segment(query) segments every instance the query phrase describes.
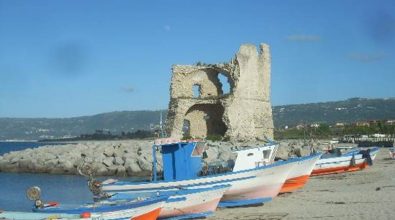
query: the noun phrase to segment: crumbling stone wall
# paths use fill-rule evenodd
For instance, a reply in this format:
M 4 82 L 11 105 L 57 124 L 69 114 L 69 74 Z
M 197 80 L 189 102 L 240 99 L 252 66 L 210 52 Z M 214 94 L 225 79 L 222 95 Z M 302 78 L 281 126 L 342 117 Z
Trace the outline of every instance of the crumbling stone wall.
M 254 45 L 249 44 L 245 44 L 240 47 L 238 52 L 232 60 L 228 63 L 217 64 L 189 65 L 174 65 L 170 91 L 171 95 L 169 106 L 167 125 L 167 130 L 171 137 L 177 138 L 181 138 L 185 136 L 204 138 L 211 135 L 219 135 L 235 141 L 256 140 L 262 140 L 266 138 L 273 138 L 273 125 L 272 112 L 270 100 L 270 87 L 271 59 L 269 46 L 265 44 L 261 44 L 258 52 Z M 230 94 L 223 94 L 223 87 L 218 77 L 220 73 L 228 77 L 228 81 L 230 85 Z M 193 87 L 198 85 L 199 91 L 198 97 L 194 95 Z

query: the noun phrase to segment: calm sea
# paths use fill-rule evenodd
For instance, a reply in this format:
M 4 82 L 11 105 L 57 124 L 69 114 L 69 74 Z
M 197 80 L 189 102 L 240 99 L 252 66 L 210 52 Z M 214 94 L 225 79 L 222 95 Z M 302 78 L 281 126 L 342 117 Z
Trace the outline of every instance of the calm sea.
M 22 150 L 28 148 L 36 148 L 40 146 L 44 145 L 44 143 L 38 142 L 1 142 L 0 140 L 0 155 L 2 155 L 11 151 L 15 151 Z
M 67 175 L 32 174 L 22 173 L 4 173 L 0 172 L 0 210 L 25 211 L 30 211 L 32 207 L 33 203 L 27 199 L 25 192 L 31 186 L 39 186 L 41 189 L 42 201 L 54 201 L 59 202 L 62 204 L 74 204 L 76 205 L 88 202 L 92 202 L 92 196 L 87 186 L 87 183 L 84 177 L 79 176 Z M 38 147 L 45 144 L 34 142 L 0 142 L 0 155 L 12 151 Z

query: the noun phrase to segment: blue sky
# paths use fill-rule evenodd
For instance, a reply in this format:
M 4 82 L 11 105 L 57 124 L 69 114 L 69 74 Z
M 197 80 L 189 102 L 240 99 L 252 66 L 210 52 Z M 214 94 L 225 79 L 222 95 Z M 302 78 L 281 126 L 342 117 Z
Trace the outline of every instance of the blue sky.
M 214 1 L 210 0 L 190 1 L 185 0 L 175 1 L 40 1 L 24 1 L 0 0 L 0 117 L 69 117 L 123 110 L 149 110 L 166 109 L 169 101 L 169 85 L 172 64 L 193 64 L 199 61 L 207 63 L 228 62 L 242 43 L 269 43 L 272 53 L 272 105 L 318 102 L 345 99 L 352 97 L 382 98 L 395 96 L 395 4 L 391 1 L 334 0 L 330 1 L 283 1 L 274 0 Z

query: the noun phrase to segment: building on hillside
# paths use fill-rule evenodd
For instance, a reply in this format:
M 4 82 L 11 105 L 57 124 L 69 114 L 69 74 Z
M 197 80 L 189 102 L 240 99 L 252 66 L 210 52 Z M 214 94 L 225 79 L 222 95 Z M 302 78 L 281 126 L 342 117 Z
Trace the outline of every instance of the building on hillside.
M 320 124 L 316 123 L 314 123 L 309 126 L 312 128 L 316 128 L 320 127 Z
M 362 127 L 369 127 L 370 125 L 371 124 L 367 121 L 358 121 L 360 122 L 356 122 L 355 125 L 355 126 Z
M 395 120 L 389 120 L 385 121 L 385 124 L 388 125 L 395 125 Z
M 304 129 L 305 128 L 305 124 L 298 124 L 297 126 L 296 124 L 296 129 L 299 130 Z

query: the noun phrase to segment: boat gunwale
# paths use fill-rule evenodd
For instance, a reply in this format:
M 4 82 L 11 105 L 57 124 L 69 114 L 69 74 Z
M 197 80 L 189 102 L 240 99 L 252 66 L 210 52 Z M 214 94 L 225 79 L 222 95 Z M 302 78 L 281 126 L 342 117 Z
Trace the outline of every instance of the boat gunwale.
M 45 213 L 68 214 L 80 214 L 84 212 L 99 213 L 113 212 L 120 211 L 124 211 L 130 209 L 135 209 L 150 205 L 156 204 L 157 203 L 166 202 L 169 196 L 160 196 L 153 198 L 148 198 L 144 200 L 140 201 L 125 201 L 118 204 L 95 203 L 87 204 L 80 206 L 70 207 L 70 208 L 59 206 L 51 207 L 47 207 L 42 209 L 33 207 L 33 213 Z M 93 204 L 97 204 L 98 206 L 89 207 L 88 205 L 92 205 Z

